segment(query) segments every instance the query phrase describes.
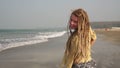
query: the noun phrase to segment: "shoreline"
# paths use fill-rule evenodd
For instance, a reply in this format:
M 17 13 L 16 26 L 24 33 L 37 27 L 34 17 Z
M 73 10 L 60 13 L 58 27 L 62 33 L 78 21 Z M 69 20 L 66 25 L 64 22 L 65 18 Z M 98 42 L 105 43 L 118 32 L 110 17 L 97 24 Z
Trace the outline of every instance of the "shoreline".
M 22 68 L 20 67 L 25 68 L 58 68 L 64 53 L 64 49 L 66 40 L 67 39 L 66 37 L 68 36 L 63 35 L 65 36 L 55 38 L 49 39 L 49 41 L 41 43 L 34 44 L 30 45 L 17 47 L 13 48 L 10 48 L 6 50 L 1 51 L 0 54 L 0 68 Z
M 65 36 L 49 39 L 49 41 L 41 43 L 35 44 L 24 46 L 17 47 L 8 49 L 0 52 L 0 68 L 31 68 L 59 68 L 59 65 L 63 56 L 65 48 L 65 46 L 67 39 L 67 34 L 63 35 Z M 119 31 L 115 32 L 111 31 L 96 31 L 97 37 L 97 39 L 95 43 L 92 48 L 92 50 L 95 52 L 92 52 L 92 56 L 95 60 L 97 64 L 97 68 L 119 68 L 120 66 L 119 61 L 120 63 L 120 60 L 119 55 L 120 57 L 119 35 L 120 32 Z M 115 40 L 117 39 L 118 41 Z

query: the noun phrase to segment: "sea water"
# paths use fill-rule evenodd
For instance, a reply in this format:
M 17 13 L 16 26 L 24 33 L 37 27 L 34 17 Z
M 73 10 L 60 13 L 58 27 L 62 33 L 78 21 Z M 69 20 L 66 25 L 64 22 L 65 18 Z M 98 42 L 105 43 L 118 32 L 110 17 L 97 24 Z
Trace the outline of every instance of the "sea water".
M 1 29 L 0 32 L 0 51 L 10 48 L 15 47 L 28 45 L 33 44 L 45 42 L 49 41 L 49 38 L 54 38 L 63 36 L 66 32 L 66 30 L 65 29 L 61 29 L 57 28 L 58 29 Z

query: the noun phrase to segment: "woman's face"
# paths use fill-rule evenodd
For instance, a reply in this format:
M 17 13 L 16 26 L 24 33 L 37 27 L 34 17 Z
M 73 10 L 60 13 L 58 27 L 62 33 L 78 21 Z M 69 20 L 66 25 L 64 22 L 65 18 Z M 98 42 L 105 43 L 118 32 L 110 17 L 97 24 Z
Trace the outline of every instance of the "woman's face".
M 72 14 L 70 18 L 69 25 L 70 23 L 70 28 L 73 29 L 79 28 L 78 27 L 78 17 L 76 17 L 76 16 Z

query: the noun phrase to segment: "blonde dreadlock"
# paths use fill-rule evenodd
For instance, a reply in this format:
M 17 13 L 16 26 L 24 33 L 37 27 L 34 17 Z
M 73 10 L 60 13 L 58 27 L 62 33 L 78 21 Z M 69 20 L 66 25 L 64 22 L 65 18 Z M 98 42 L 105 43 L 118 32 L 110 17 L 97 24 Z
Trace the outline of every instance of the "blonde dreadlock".
M 73 14 L 74 15 L 77 17 L 78 17 L 78 27 L 73 33 L 72 31 L 69 27 L 70 33 L 71 34 L 70 37 L 68 39 L 66 46 L 66 48 L 62 64 L 62 67 L 67 68 L 71 68 L 73 63 L 82 63 L 87 62 L 91 60 L 91 51 L 90 53 L 91 49 L 90 47 L 91 43 L 91 37 L 93 33 L 91 29 L 87 13 L 82 9 L 78 9 L 74 11 L 73 11 L 71 15 Z

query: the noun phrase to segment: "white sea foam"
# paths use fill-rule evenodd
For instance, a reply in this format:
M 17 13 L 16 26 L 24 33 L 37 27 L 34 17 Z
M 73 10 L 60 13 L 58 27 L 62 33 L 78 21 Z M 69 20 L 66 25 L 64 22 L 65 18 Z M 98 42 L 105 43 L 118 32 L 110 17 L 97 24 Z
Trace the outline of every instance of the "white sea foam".
M 36 35 L 33 37 L 28 38 L 30 37 L 27 38 L 21 38 L 7 39 L 1 39 L 0 42 L 0 51 L 10 48 L 21 46 L 33 44 L 40 43 L 48 41 L 49 38 L 61 37 L 62 36 L 66 33 L 66 31 L 62 31 L 60 32 L 40 32 Z
M 51 38 L 63 36 L 66 32 L 67 31 L 63 31 L 61 32 L 50 32 L 40 33 L 42 32 L 38 33 L 41 35 L 35 37 L 38 38 Z

